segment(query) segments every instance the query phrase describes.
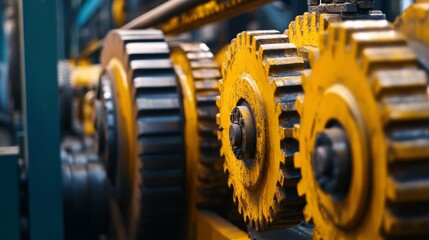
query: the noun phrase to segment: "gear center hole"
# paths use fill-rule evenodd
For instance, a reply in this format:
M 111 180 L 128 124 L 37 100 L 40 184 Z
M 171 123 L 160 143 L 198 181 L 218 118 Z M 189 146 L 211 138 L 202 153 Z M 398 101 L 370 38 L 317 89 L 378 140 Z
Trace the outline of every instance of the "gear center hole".
M 312 157 L 313 172 L 319 186 L 323 191 L 331 196 L 334 200 L 339 201 L 344 200 L 349 191 L 351 179 L 352 165 L 352 157 L 349 139 L 345 130 L 339 121 L 335 120 L 331 120 L 327 124 L 324 130 L 317 134 L 315 146 Z

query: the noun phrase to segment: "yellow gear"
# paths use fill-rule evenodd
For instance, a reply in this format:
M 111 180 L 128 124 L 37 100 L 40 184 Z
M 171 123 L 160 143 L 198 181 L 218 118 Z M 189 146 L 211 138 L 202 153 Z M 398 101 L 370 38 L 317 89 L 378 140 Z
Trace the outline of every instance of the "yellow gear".
M 296 102 L 296 106 L 301 116 L 301 124 L 295 126 L 294 136 L 298 138 L 301 145 L 295 160 L 296 167 L 301 169 L 302 179 L 298 185 L 299 195 L 305 195 L 307 202 L 304 212 L 307 221 L 312 220 L 315 225 L 314 238 L 333 239 L 376 239 L 409 236 L 420 237 L 429 233 L 427 208 L 429 200 L 429 175 L 427 170 L 429 153 L 429 102 L 426 92 L 426 75 L 416 67 L 416 56 L 407 45 L 404 37 L 393 30 L 387 21 L 351 21 L 332 24 L 321 40 L 320 51 L 311 52 L 311 62 L 312 70 L 305 73 L 302 82 L 306 98 L 299 98 Z M 332 166 L 333 162 L 321 161 L 323 146 L 320 140 L 331 134 L 332 130 L 343 132 L 338 139 L 347 139 L 338 142 L 334 155 L 324 155 L 343 160 L 334 162 L 338 169 L 344 169 L 349 171 L 330 172 L 319 166 Z M 329 138 L 329 143 L 337 143 L 336 138 Z
M 229 174 L 228 185 L 233 188 L 234 200 L 238 204 L 238 208 L 245 221 L 258 230 L 274 227 L 274 226 L 295 224 L 301 219 L 303 200 L 297 196 L 296 184 L 300 177 L 300 173 L 293 166 L 294 154 L 298 149 L 297 140 L 292 137 L 292 126 L 299 121 L 294 104 L 296 97 L 302 94 L 300 83 L 301 72 L 304 68 L 304 60 L 297 55 L 297 50 L 293 44 L 288 43 L 287 36 L 276 31 L 271 31 L 250 31 L 240 33 L 230 44 L 222 69 L 223 80 L 220 81 L 220 96 L 217 101 L 220 112 L 217 116 L 219 131 L 218 138 L 222 141 L 221 156 L 225 158 L 225 171 Z
M 402 13 L 400 17 L 397 18 L 394 24 L 396 29 L 402 32 L 411 40 L 415 40 L 420 41 L 429 46 L 429 31 L 428 27 L 429 21 L 429 2 L 423 2 L 421 3 L 417 3 L 413 4 Z
M 307 12 L 300 16 L 297 16 L 296 19 L 289 24 L 289 28 L 284 33 L 289 36 L 290 42 L 294 43 L 298 49 L 305 48 L 311 49 L 313 47 L 319 47 L 320 42 L 319 35 L 325 31 L 328 27 L 330 23 L 339 22 L 342 20 L 341 15 L 337 14 L 323 14 L 314 12 L 310 13 Z
M 188 219 L 190 225 L 189 234 L 195 233 L 196 209 L 200 209 L 221 210 L 227 198 L 228 193 L 226 176 L 223 171 L 223 162 L 219 155 L 220 146 L 217 140 L 217 128 L 215 114 L 217 112 L 216 101 L 216 97 L 219 93 L 218 88 L 218 81 L 221 76 L 218 66 L 213 59 L 213 55 L 205 44 L 201 43 L 177 43 L 172 46 L 171 58 L 177 74 L 182 91 L 185 121 L 185 134 L 186 156 Z M 193 239 L 195 236 L 188 236 Z

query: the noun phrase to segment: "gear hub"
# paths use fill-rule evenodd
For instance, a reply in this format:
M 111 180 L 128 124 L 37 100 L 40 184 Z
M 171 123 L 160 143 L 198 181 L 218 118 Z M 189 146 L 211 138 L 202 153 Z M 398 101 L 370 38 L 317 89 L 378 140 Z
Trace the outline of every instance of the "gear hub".
M 255 132 L 255 124 L 253 114 L 249 104 L 244 101 L 241 105 L 234 108 L 230 116 L 231 124 L 229 128 L 229 137 L 232 149 L 236 158 L 239 160 L 251 160 L 254 156 L 255 149 L 256 143 Z
M 316 140 L 315 147 L 312 158 L 313 171 L 320 188 L 337 200 L 342 200 L 347 194 L 349 189 L 351 169 L 351 160 L 350 145 L 345 130 L 338 124 L 327 128 L 316 136 Z

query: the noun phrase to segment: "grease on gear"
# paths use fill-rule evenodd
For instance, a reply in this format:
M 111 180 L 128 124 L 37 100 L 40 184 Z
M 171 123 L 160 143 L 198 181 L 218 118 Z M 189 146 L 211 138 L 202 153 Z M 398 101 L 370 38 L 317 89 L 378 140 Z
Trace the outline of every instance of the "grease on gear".
M 299 138 L 301 145 L 295 163 L 301 169 L 302 179 L 298 185 L 299 195 L 305 195 L 307 202 L 304 212 L 307 221 L 312 220 L 315 224 L 314 238 L 352 239 L 410 237 L 427 237 L 429 233 L 427 228 L 429 212 L 427 207 L 429 199 L 429 166 L 426 160 L 429 155 L 429 102 L 426 92 L 426 74 L 417 68 L 415 55 L 407 45 L 404 37 L 393 30 L 387 21 L 351 21 L 349 22 L 332 24 L 321 40 L 320 51 L 313 51 L 310 57 L 312 70 L 305 73 L 302 82 L 306 98 L 299 98 L 296 102 L 296 106 L 301 116 L 301 124 L 295 127 L 294 136 Z M 321 182 L 323 175 L 328 176 L 328 181 L 345 179 L 341 174 L 351 171 L 349 182 L 342 186 L 325 187 L 326 182 Z M 350 168 L 339 165 L 338 159 L 351 162 Z M 337 143 L 350 148 L 332 147 Z M 326 167 L 332 173 L 327 175 Z
M 297 50 L 294 45 L 288 42 L 288 37 L 276 31 L 248 31 L 240 34 L 231 43 L 227 52 L 222 71 L 223 79 L 220 83 L 220 96 L 217 101 L 220 112 L 217 116 L 219 128 L 218 138 L 222 141 L 221 156 L 225 158 L 225 170 L 229 175 L 228 183 L 233 189 L 234 201 L 238 203 L 239 212 L 243 215 L 244 220 L 253 228 L 260 230 L 286 226 L 296 224 L 301 219 L 303 200 L 297 196 L 296 185 L 301 176 L 299 172 L 293 165 L 295 153 L 298 149 L 298 141 L 292 137 L 292 126 L 300 121 L 294 105 L 296 97 L 302 94 L 302 89 L 300 83 L 301 72 L 304 68 L 304 60 L 297 55 Z

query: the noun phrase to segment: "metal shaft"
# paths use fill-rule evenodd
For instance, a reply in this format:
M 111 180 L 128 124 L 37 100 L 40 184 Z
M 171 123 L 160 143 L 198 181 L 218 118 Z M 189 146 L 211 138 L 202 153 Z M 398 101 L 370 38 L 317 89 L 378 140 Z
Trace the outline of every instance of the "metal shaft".
M 195 7 L 200 4 L 210 1 L 208 0 L 184 0 L 178 1 L 174 0 L 170 0 L 159 6 L 140 16 L 120 28 L 123 29 L 142 29 L 158 25 L 175 16 L 191 9 Z

